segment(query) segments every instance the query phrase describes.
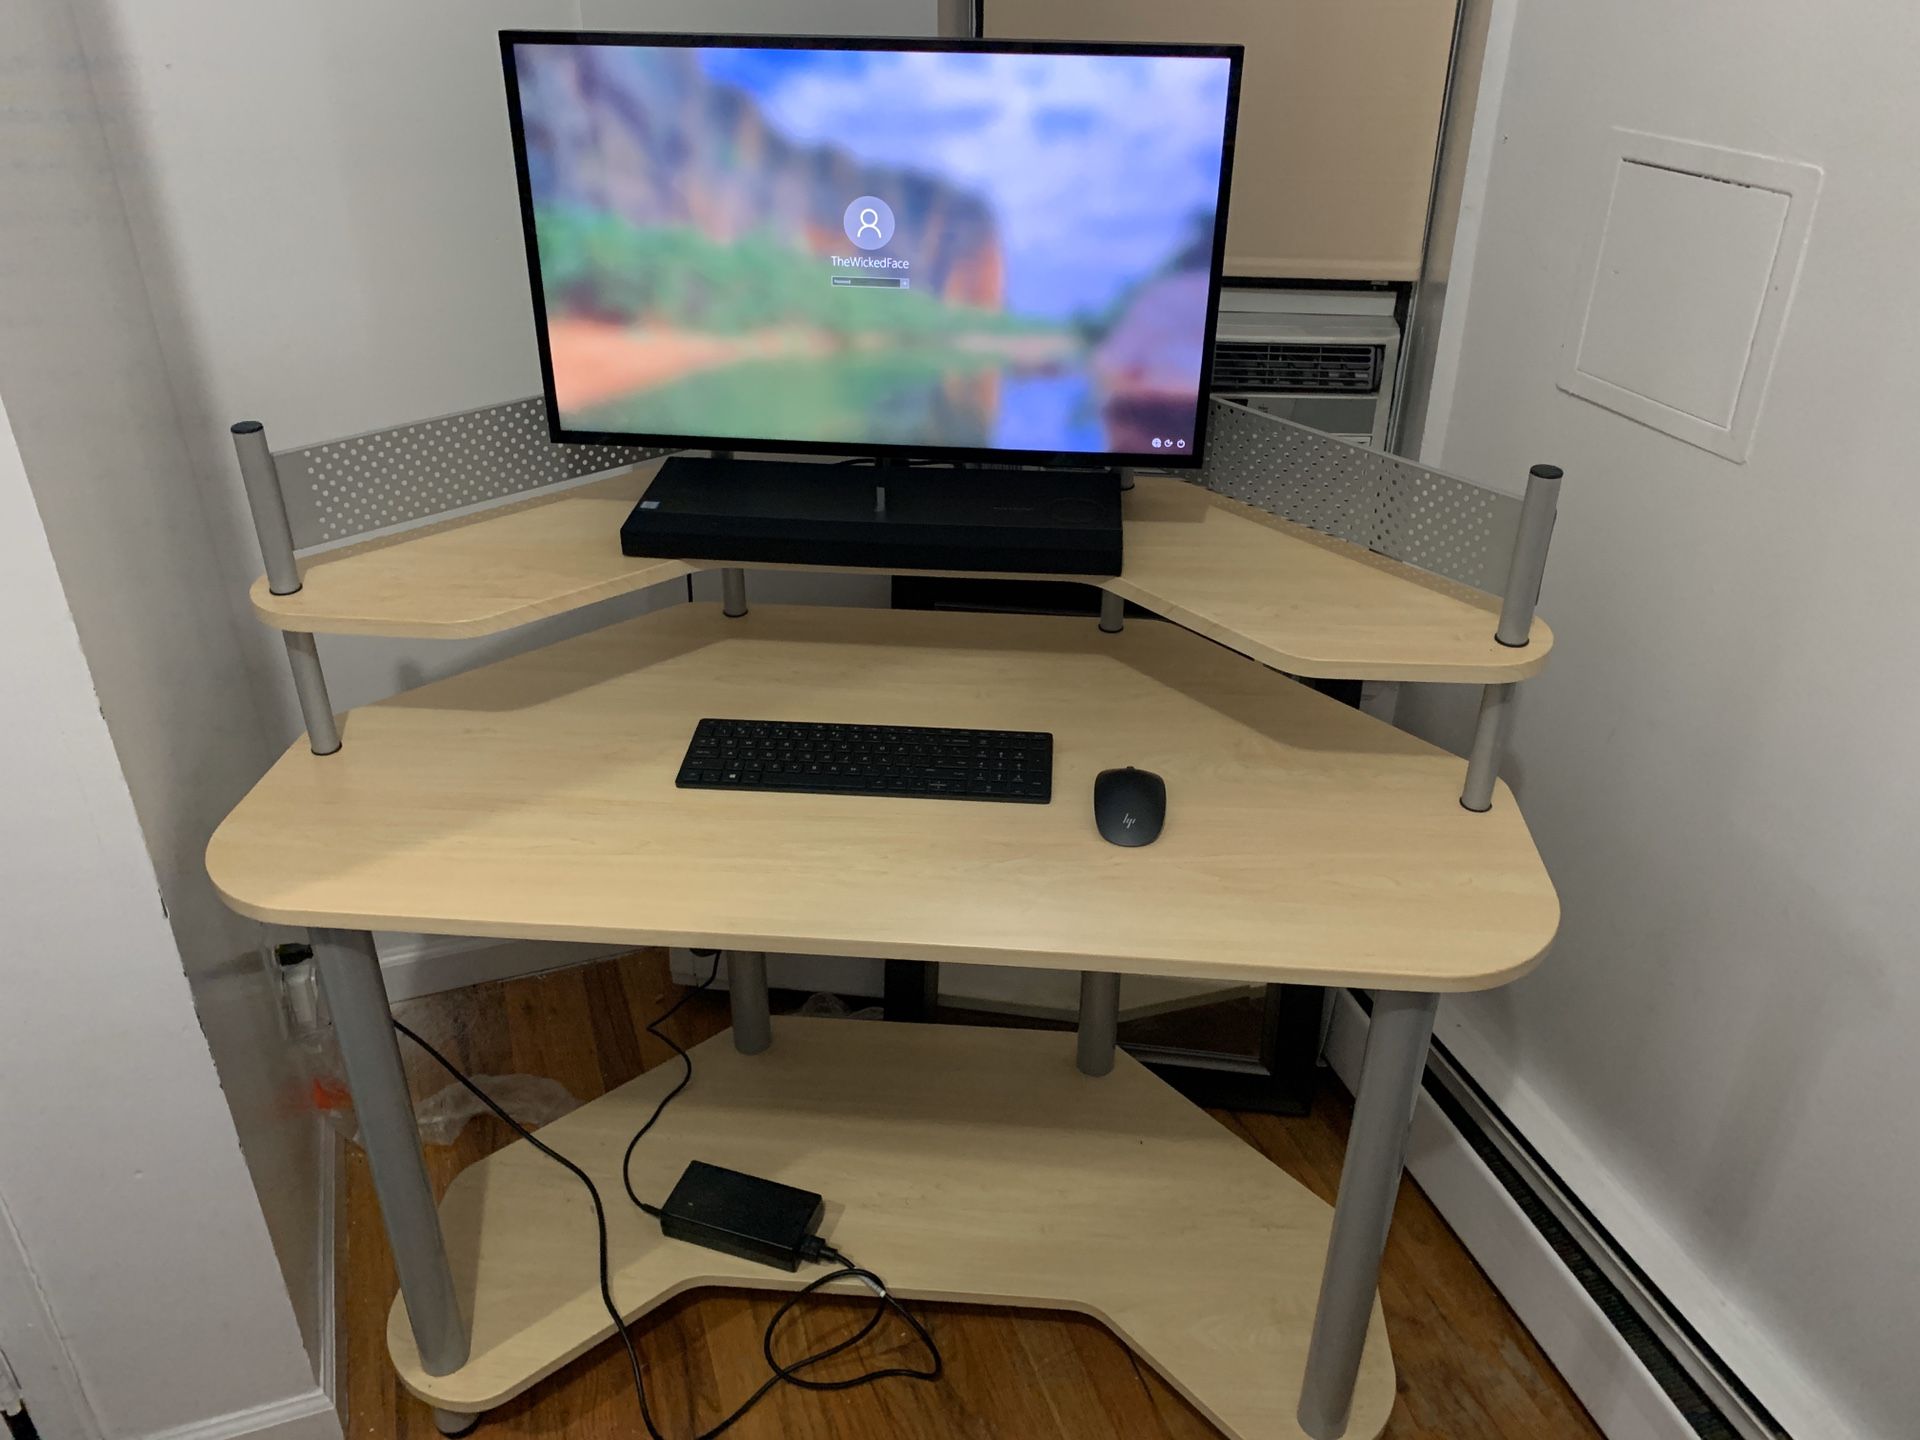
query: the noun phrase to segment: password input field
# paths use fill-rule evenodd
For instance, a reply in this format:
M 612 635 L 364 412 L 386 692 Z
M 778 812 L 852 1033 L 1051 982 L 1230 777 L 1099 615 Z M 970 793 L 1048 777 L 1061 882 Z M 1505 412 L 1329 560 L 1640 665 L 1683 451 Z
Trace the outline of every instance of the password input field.
M 835 275 L 830 277 L 831 283 L 835 286 L 866 288 L 881 288 L 904 289 L 910 288 L 907 277 L 865 276 L 847 276 Z

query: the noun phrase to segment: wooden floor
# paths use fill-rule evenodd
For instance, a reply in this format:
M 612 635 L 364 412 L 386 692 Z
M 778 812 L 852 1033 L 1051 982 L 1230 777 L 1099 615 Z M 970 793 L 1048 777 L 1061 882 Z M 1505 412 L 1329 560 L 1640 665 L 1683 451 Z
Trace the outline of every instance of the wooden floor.
M 1078 1316 L 944 1305 L 923 1307 L 947 1362 L 938 1385 L 892 1380 L 853 1391 L 817 1394 L 781 1386 L 726 1434 L 741 1440 L 1212 1440 L 1220 1434 L 1098 1324 Z M 1383 1274 L 1382 1297 L 1400 1375 L 1389 1440 L 1600 1440 L 1600 1432 L 1416 1186 L 1403 1184 Z M 642 952 L 549 975 L 478 987 L 400 1006 L 399 1016 L 473 1075 L 531 1074 L 555 1077 L 583 1102 L 672 1056 L 641 1027 L 679 995 L 660 952 Z M 777 1301 L 742 1293 L 713 1291 L 684 1297 L 635 1326 L 656 1423 L 671 1440 L 686 1440 L 717 1422 L 766 1376 L 760 1339 Z M 428 1408 L 399 1389 L 384 1352 L 385 1317 L 396 1285 L 363 1154 L 347 1146 L 345 1236 L 338 1290 L 349 1438 L 438 1440 Z M 613 1341 L 484 1419 L 474 1440 L 645 1440 L 624 1351 Z M 1216 1111 L 1216 1118 L 1324 1199 L 1334 1195 L 1351 1107 L 1345 1093 L 1329 1079 L 1312 1115 L 1296 1120 Z M 451 1147 L 427 1147 L 429 1171 L 441 1190 L 462 1167 L 513 1139 L 506 1127 L 487 1116 L 471 1122 Z M 793 1353 L 828 1342 L 865 1319 L 865 1305 L 836 1299 L 811 1307 L 792 1331 Z M 903 1324 L 891 1320 L 842 1367 L 819 1370 L 824 1379 L 887 1363 L 920 1364 Z M 675 1017 L 670 1034 L 689 1045 L 726 1027 L 724 1000 L 701 996 Z M 402 1041 L 416 1096 L 442 1089 L 442 1072 Z M 646 1176 L 644 1141 L 634 1169 Z

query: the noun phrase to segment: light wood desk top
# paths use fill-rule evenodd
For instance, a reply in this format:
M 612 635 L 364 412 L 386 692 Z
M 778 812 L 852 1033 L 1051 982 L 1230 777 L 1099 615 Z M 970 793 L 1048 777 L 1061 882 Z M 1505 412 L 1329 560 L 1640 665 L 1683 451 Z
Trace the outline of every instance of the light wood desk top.
M 852 955 L 1448 991 L 1501 985 L 1530 968 L 1559 923 L 1556 895 L 1507 787 L 1483 816 L 1459 807 L 1461 761 L 1175 627 L 1142 621 L 1105 636 L 1087 619 L 762 606 L 733 621 L 711 606 L 680 605 L 442 681 L 348 715 L 341 752 L 317 758 L 298 742 L 223 823 L 208 848 L 209 873 L 231 906 L 261 920 L 335 927 Z M 706 716 L 1043 729 L 1055 733 L 1054 803 L 1039 806 L 873 797 L 679 791 L 672 782 L 695 721 Z M 1161 772 L 1171 792 L 1166 832 L 1154 846 L 1124 850 L 1098 839 L 1089 798 L 1096 771 L 1129 763 Z
M 1494 683 L 1524 679 L 1543 666 L 1553 638 L 1544 622 L 1536 621 L 1529 646 L 1509 649 L 1493 640 L 1498 600 L 1269 516 L 1179 480 L 1143 476 L 1125 499 L 1125 574 L 1095 583 L 1288 673 L 1320 677 Z M 656 463 L 508 506 L 310 557 L 302 563 L 303 590 L 275 597 L 257 580 L 251 598 L 261 620 L 283 630 L 425 638 L 481 636 L 675 579 L 705 563 L 625 558 L 616 539 L 621 522 L 653 477 Z

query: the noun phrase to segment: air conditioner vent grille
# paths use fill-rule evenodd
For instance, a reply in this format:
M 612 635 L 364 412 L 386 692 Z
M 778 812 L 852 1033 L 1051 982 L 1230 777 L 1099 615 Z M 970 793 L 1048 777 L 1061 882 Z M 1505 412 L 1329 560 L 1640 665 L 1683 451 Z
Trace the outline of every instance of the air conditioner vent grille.
M 1221 341 L 1215 344 L 1212 389 L 1222 394 L 1365 394 L 1378 390 L 1381 358 L 1380 347 L 1368 344 L 1322 344 L 1255 341 Z

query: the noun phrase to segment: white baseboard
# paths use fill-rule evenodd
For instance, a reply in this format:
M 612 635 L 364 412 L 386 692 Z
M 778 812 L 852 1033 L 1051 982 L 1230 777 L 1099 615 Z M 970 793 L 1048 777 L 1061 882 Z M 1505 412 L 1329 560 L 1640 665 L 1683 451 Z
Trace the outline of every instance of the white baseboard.
M 1793 1440 L 1858 1440 L 1874 1431 L 1854 1418 L 1844 1396 L 1826 1389 L 1759 1328 L 1695 1257 L 1619 1179 L 1616 1170 L 1595 1155 L 1533 1087 L 1513 1074 L 1478 1032 L 1457 1017 L 1450 1017 L 1443 1003 L 1436 1035 L 1519 1135 L 1552 1166 L 1562 1182 L 1659 1290 L 1667 1302 L 1752 1392 Z
M 1698 1440 L 1695 1433 L 1502 1186 L 1432 1100 L 1423 1092 L 1416 1103 L 1407 1169 L 1607 1436 L 1615 1440 Z M 1329 1065 L 1352 1092 L 1358 1086 L 1369 1018 L 1349 992 L 1338 992 L 1327 1047 Z
M 30 1406 L 39 1433 L 51 1440 L 98 1440 L 103 1431 L 63 1338 L 3 1199 L 0 1195 L 0 1340 L 11 1377 Z M 0 1436 L 10 1432 L 6 1421 L 0 1418 Z
M 1761 1333 L 1530 1089 L 1507 1072 L 1475 1033 L 1443 1005 L 1435 1036 L 1459 1064 L 1457 1071 L 1436 1053 L 1431 1071 L 1471 1115 L 1680 1364 L 1689 1371 L 1741 1434 L 1758 1437 L 1780 1434 L 1725 1384 L 1704 1352 L 1672 1322 L 1678 1315 L 1795 1440 L 1847 1440 L 1862 1433 Z M 1695 1435 L 1618 1333 L 1429 1094 L 1416 1102 L 1408 1169 L 1609 1437 L 1621 1440 L 1692 1440 Z M 1339 992 L 1328 1042 L 1328 1062 L 1350 1089 L 1357 1085 L 1369 1019 L 1350 993 Z M 1467 1078 L 1492 1101 L 1470 1095 Z
M 580 964 L 604 956 L 624 953 L 634 947 L 380 932 L 374 937 L 389 998 L 395 1003 L 474 984 L 509 979 Z
M 332 1398 L 317 1386 L 311 1390 L 282 1400 L 147 1434 L 142 1440 L 342 1440 L 343 1432 Z

